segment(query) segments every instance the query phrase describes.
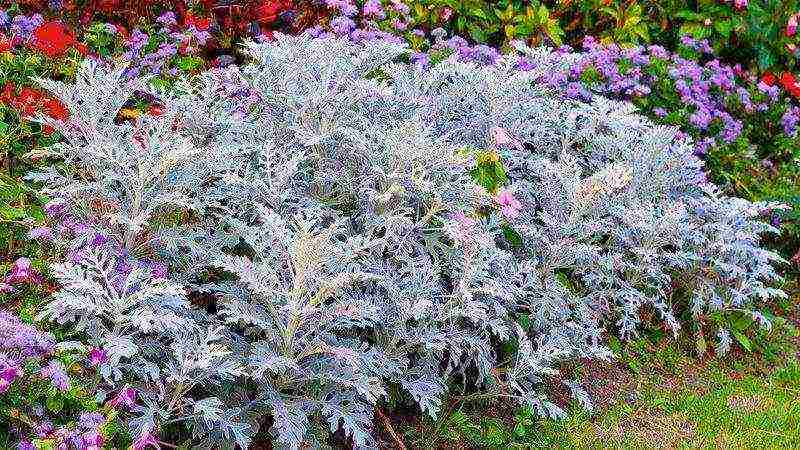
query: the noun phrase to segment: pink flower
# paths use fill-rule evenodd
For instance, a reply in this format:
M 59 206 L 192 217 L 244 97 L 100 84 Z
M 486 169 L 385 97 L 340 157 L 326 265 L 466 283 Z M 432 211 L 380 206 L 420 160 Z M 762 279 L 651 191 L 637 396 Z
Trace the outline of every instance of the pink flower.
M 800 20 L 800 13 L 791 16 L 788 21 L 786 31 L 786 37 L 793 37 L 796 33 L 798 25 L 798 21 Z
M 89 358 L 91 366 L 97 366 L 105 362 L 108 358 L 108 352 L 101 348 L 97 347 L 91 350 L 89 354 Z
M 101 450 L 104 442 L 103 436 L 95 431 L 95 432 L 86 433 L 82 437 L 84 444 L 83 450 Z
M 0 373 L 0 394 L 6 392 L 9 388 L 18 375 L 20 371 L 15 367 L 8 367 L 1 372 Z
M 444 7 L 440 13 L 440 20 L 444 22 L 445 22 L 449 21 L 453 14 L 453 10 L 447 7 Z
M 459 225 L 465 228 L 471 228 L 477 223 L 475 219 L 468 217 L 463 211 L 459 211 L 451 215 L 452 220 L 456 221 Z
M 125 387 L 118 393 L 116 397 L 112 399 L 109 403 L 112 407 L 118 407 L 120 404 L 128 408 L 132 408 L 135 404 L 136 398 L 136 392 L 133 388 Z
M 397 18 L 396 18 L 392 20 L 392 26 L 393 26 L 395 30 L 402 32 L 406 30 L 408 26 L 409 25 L 405 22 Z
M 510 136 L 505 129 L 495 126 L 490 131 L 493 140 L 496 146 L 501 147 L 501 146 L 514 145 L 517 149 L 522 150 L 521 144 Z
M 28 258 L 22 257 L 17 259 L 13 265 L 11 274 L 6 278 L 5 283 L 10 284 L 15 284 L 27 282 L 34 283 L 41 283 L 41 276 L 32 268 L 31 262 Z
M 743 9 L 747 7 L 748 5 L 748 0 L 734 0 L 734 7 L 737 9 Z
M 506 219 L 511 220 L 517 218 L 522 207 L 522 204 L 514 197 L 512 193 L 507 190 L 501 190 L 496 197 L 496 201 L 501 208 L 501 213 Z

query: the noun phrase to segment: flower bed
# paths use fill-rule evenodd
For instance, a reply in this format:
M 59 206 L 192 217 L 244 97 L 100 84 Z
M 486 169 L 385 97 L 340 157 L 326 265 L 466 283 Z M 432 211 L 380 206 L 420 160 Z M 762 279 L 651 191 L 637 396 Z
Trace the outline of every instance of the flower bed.
M 328 443 L 332 432 L 363 445 L 375 444 L 372 418 L 389 402 L 435 418 L 447 390 L 464 389 L 478 396 L 505 398 L 543 415 L 561 416 L 546 387 L 563 361 L 610 356 L 603 343 L 609 334 L 627 338 L 651 327 L 692 334 L 701 352 L 726 353 L 732 345 L 748 346 L 748 327 L 770 327 L 770 299 L 781 298 L 776 255 L 761 244 L 783 226 L 779 249 L 789 258 L 797 249 L 797 214 L 778 204 L 729 198 L 716 188 L 754 200 L 797 201 L 798 85 L 790 71 L 761 75 L 716 59 L 712 42 L 685 37 L 673 53 L 660 46 L 618 47 L 586 38 L 583 51 L 531 49 L 517 42 L 506 52 L 421 25 L 419 9 L 401 2 L 330 2 L 308 8 L 298 23 L 264 5 L 258 14 L 270 16 L 245 32 L 208 5 L 158 13 L 136 27 L 98 22 L 76 30 L 41 16 L 15 15 L 0 23 L 3 68 L 2 130 L 8 145 L 1 236 L 8 237 L 0 304 L 0 334 L 21 336 L 0 349 L 0 408 L 13 424 L 5 444 L 29 448 L 64 445 L 77 448 L 242 445 L 265 439 L 287 446 Z M 273 34 L 274 27 L 302 29 L 310 16 L 323 19 L 300 39 Z M 261 41 L 237 50 L 233 37 L 258 31 Z M 588 408 L 590 401 L 576 382 L 565 385 Z M 96 15 L 121 18 L 114 9 Z

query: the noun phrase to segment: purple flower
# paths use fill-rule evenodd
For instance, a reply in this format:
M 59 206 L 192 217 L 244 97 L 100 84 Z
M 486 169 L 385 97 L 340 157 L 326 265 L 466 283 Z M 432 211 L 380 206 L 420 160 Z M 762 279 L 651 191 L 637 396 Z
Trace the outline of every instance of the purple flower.
M 5 353 L 16 354 L 20 354 L 25 357 L 45 356 L 51 353 L 55 345 L 54 338 L 48 333 L 43 333 L 32 326 L 24 323 L 16 316 L 4 311 L 0 311 L 0 355 Z M 0 357 L 0 368 L 11 365 Z
M 653 56 L 657 58 L 664 59 L 668 59 L 670 55 L 668 51 L 664 47 L 657 45 L 652 45 L 648 47 L 649 53 Z
M 162 279 L 166 278 L 168 273 L 166 265 L 162 263 L 158 262 L 151 263 L 151 276 L 156 279 Z
M 44 210 L 47 215 L 51 217 L 57 216 L 63 213 L 66 207 L 66 203 L 62 198 L 57 198 L 50 201 L 44 206 Z
M 430 59 L 427 53 L 420 52 L 416 52 L 411 55 L 410 60 L 411 63 L 421 68 L 425 69 L 429 67 L 430 63 Z
M 349 34 L 356 26 L 353 20 L 347 17 L 343 16 L 339 16 L 331 20 L 331 27 L 337 34 L 344 35 Z
M 527 58 L 519 58 L 516 63 L 516 68 L 521 71 L 528 71 L 533 70 L 536 66 L 536 64 Z
M 11 23 L 10 17 L 9 16 L 5 10 L 0 10 L 0 27 L 5 28 L 7 28 Z
M 24 440 L 18 444 L 17 449 L 18 450 L 36 450 L 36 449 L 33 444 L 30 441 Z
M 125 387 L 119 391 L 119 392 L 109 403 L 112 407 L 116 408 L 121 405 L 128 408 L 132 408 L 135 404 L 136 398 L 137 397 L 136 392 L 133 388 L 129 387 Z
M 106 419 L 101 413 L 97 412 L 85 412 L 80 414 L 79 419 L 79 426 L 85 430 L 95 430 L 105 423 Z
M 653 112 L 657 117 L 662 118 L 662 119 L 668 115 L 667 111 L 663 108 L 659 107 L 655 108 L 654 108 Z
M 410 12 L 410 8 L 407 4 L 402 1 L 404 0 L 391 0 L 392 5 L 391 6 L 395 11 L 404 15 L 408 15 Z
M 106 236 L 100 233 L 95 233 L 95 234 L 90 244 L 91 246 L 96 248 L 101 246 L 107 243 L 109 240 Z
M 86 256 L 86 249 L 80 248 L 70 252 L 67 256 L 69 261 L 70 261 L 75 264 L 79 264 Z
M 11 34 L 25 41 L 29 39 L 34 30 L 40 26 L 43 22 L 43 17 L 39 14 L 35 14 L 31 16 L 17 15 L 13 20 L 10 27 Z
M 705 130 L 709 125 L 713 119 L 710 113 L 707 109 L 701 108 L 696 111 L 690 115 L 689 120 L 692 125 L 701 130 Z
M 38 227 L 32 228 L 29 232 L 29 237 L 30 239 L 47 241 L 51 241 L 53 238 L 53 234 L 51 228 L 42 226 L 43 227 Z
M 41 277 L 32 267 L 31 262 L 28 258 L 20 257 L 13 263 L 11 274 L 6 278 L 5 282 L 11 285 L 21 283 L 39 283 L 42 281 Z
M 82 436 L 83 446 L 82 450 L 101 450 L 104 442 L 102 435 L 95 431 L 86 433 Z
M 135 51 L 137 53 L 141 51 L 149 41 L 149 36 L 137 28 L 133 30 L 127 43 L 131 50 Z
M 108 352 L 102 348 L 96 347 L 90 351 L 89 356 L 89 361 L 92 366 L 97 366 L 107 361 L 108 357 Z
M 19 369 L 13 366 L 9 366 L 0 371 L 0 394 L 5 393 L 10 387 L 13 382 L 19 374 Z
M 363 6 L 362 13 L 364 16 L 379 19 L 386 17 L 384 11 L 380 1 L 378 0 L 367 0 Z
M 160 15 L 156 20 L 164 26 L 171 26 L 177 24 L 175 14 L 171 11 L 167 11 Z
M 798 126 L 800 122 L 800 107 L 790 107 L 783 115 L 781 121 L 785 134 L 790 136 L 794 136 L 797 134 Z
M 51 360 L 46 367 L 42 368 L 41 375 L 46 378 L 49 378 L 58 389 L 62 391 L 66 391 L 69 390 L 69 379 L 65 369 L 62 363 L 56 360 Z
M 408 27 L 408 23 L 399 19 L 400 18 L 394 18 L 391 23 L 394 29 L 401 32 L 405 31 Z
M 770 222 L 772 226 L 776 228 L 780 228 L 781 226 L 781 218 L 777 215 L 773 215 Z

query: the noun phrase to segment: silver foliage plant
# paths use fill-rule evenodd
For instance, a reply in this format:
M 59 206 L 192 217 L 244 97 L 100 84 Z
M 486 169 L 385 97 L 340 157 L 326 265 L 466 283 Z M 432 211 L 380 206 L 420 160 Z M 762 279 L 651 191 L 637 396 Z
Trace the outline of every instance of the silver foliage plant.
M 274 42 L 247 45 L 253 64 L 211 71 L 178 83 L 171 92 L 152 92 L 164 106 L 163 114 L 120 123 L 111 119 L 136 90 L 151 91 L 145 80 L 123 81 L 121 70 L 87 63 L 74 86 L 41 80 L 72 112 L 65 124 L 42 117 L 66 138 L 50 151 L 64 162 L 32 176 L 56 200 L 50 215 L 59 222 L 60 245 L 66 257 L 53 271 L 63 287 L 44 310 L 43 317 L 75 323 L 112 354 L 103 372 L 112 383 L 136 385 L 145 400 L 132 421 L 141 436 L 178 420 L 190 424 L 198 447 L 246 446 L 269 415 L 273 440 L 281 447 L 326 446 L 326 430 L 343 429 L 359 447 L 375 446 L 371 431 L 374 407 L 397 388 L 433 418 L 452 385 L 513 399 L 547 416 L 564 413 L 546 398 L 544 386 L 558 362 L 573 358 L 609 358 L 601 342 L 608 322 L 625 337 L 635 334 L 643 308 L 653 310 L 677 333 L 676 308 L 686 308 L 698 320 L 715 311 L 746 311 L 758 318 L 759 301 L 784 294 L 768 286 L 778 278 L 770 264 L 779 257 L 759 247 L 760 234 L 775 230 L 757 218 L 764 211 L 781 206 L 726 198 L 705 182 L 690 144 L 676 139 L 676 129 L 656 126 L 634 113 L 631 105 L 597 98 L 588 104 L 565 100 L 536 82 L 554 63 L 545 50 L 521 49 L 539 68 L 525 73 L 515 70 L 516 56 L 508 55 L 494 68 L 447 60 L 427 70 L 396 62 L 406 50 L 390 43 L 355 44 L 333 39 L 277 36 Z M 507 171 L 508 183 L 495 193 L 478 185 L 470 174 L 482 154 L 498 155 Z M 566 381 L 579 400 L 589 402 L 577 383 Z M 731 342 L 724 329 L 719 331 L 721 351 Z

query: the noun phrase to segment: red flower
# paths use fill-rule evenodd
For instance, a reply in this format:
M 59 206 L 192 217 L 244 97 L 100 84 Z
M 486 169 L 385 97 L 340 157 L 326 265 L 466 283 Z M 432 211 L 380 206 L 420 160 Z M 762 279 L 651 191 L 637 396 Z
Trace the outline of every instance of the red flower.
M 800 98 L 800 85 L 798 85 L 797 80 L 793 74 L 789 72 L 784 72 L 781 76 L 780 80 L 782 87 L 794 97 Z
M 33 48 L 43 53 L 48 57 L 55 58 L 63 56 L 69 48 L 75 46 L 76 42 L 75 37 L 65 25 L 59 22 L 51 21 L 42 24 L 33 32 Z
M 8 105 L 12 105 L 12 101 L 16 99 L 15 87 L 12 82 L 6 82 L 0 95 L 0 101 Z
M 774 74 L 770 72 L 766 72 L 762 77 L 762 81 L 769 86 L 774 86 L 777 80 L 777 79 Z
M 45 101 L 43 106 L 48 116 L 56 120 L 63 121 L 69 117 L 69 113 L 65 106 L 62 102 L 54 98 L 50 98 Z
M 3 53 L 11 50 L 13 46 L 11 40 L 7 37 L 4 34 L 0 33 L 0 53 Z
M 148 109 L 148 114 L 152 116 L 160 116 L 164 114 L 164 110 L 162 106 L 156 105 L 150 105 Z
M 280 14 L 285 10 L 285 6 L 280 2 L 269 0 L 262 0 L 255 8 L 255 17 L 256 21 L 263 26 L 269 25 L 275 22 Z
M 12 104 L 19 113 L 21 117 L 26 118 L 33 116 L 38 110 L 41 104 L 42 98 L 43 97 L 41 93 L 29 87 L 24 87 L 17 98 L 12 100 Z
M 211 18 L 199 18 L 189 14 L 186 16 L 185 23 L 186 27 L 194 26 L 197 30 L 202 31 L 206 31 L 210 26 L 211 22 Z

